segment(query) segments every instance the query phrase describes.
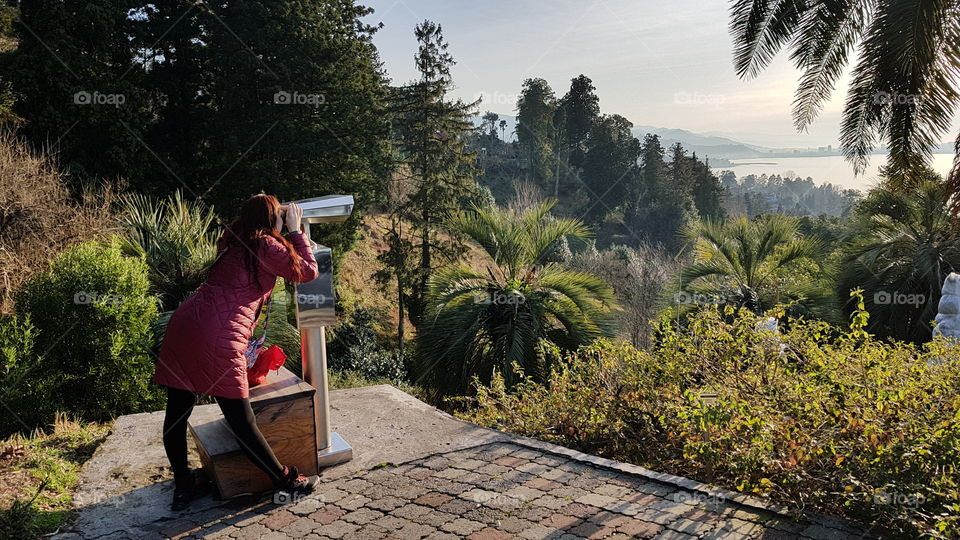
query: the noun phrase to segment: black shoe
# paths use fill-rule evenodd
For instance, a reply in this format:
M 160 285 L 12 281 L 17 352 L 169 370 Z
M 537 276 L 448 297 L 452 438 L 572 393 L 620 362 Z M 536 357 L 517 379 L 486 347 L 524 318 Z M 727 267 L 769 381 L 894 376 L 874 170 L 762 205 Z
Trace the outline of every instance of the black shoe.
M 180 477 L 175 475 L 174 480 L 175 486 L 171 510 L 177 512 L 187 508 L 192 500 L 207 494 L 211 490 L 211 485 L 208 479 L 202 470 L 192 470 L 184 476 Z
M 319 482 L 319 477 L 315 476 L 309 477 L 299 474 L 296 467 L 284 467 L 284 473 L 279 482 L 275 482 L 275 489 L 274 500 L 277 504 L 295 501 L 301 497 L 312 493 L 315 489 Z

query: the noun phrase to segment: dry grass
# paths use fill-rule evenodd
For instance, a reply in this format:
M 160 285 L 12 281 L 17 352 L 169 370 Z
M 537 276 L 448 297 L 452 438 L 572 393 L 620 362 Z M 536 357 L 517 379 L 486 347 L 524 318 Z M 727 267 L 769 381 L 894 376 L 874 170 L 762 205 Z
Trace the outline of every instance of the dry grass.
M 71 245 L 100 236 L 115 229 L 117 224 L 110 209 L 115 197 L 114 189 L 107 184 L 97 192 L 87 191 L 78 199 L 72 197 L 52 159 L 32 152 L 10 134 L 0 134 L 0 313 L 10 313 L 13 308 L 12 294 L 31 275 L 46 268 L 47 262 L 55 255 Z

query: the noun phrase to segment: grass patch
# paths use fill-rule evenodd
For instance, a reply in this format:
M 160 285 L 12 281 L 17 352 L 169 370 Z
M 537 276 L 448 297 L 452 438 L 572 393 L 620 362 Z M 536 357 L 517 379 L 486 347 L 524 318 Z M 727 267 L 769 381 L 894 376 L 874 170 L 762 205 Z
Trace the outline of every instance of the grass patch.
M 46 432 L 37 431 L 27 438 L 17 434 L 0 443 L 0 538 L 35 538 L 58 530 L 72 517 L 71 503 L 81 467 L 109 434 L 108 424 L 75 422 L 61 414 Z
M 334 390 L 354 388 L 384 384 L 392 386 L 421 400 L 425 400 L 425 393 L 423 388 L 404 382 L 398 382 L 383 378 L 379 379 L 369 378 L 356 371 L 346 370 L 338 371 L 330 370 L 328 373 L 328 389 Z

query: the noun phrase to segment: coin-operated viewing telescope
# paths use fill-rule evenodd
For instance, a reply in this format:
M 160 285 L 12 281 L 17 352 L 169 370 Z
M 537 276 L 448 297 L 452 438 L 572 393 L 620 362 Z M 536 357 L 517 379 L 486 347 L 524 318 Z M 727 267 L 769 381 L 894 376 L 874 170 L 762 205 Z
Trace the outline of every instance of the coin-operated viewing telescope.
M 352 459 L 352 448 L 339 434 L 330 431 L 325 333 L 325 327 L 335 323 L 333 272 L 331 248 L 310 243 L 318 263 L 319 275 L 315 280 L 296 285 L 296 302 L 297 324 L 300 331 L 303 379 L 317 390 L 314 395 L 314 416 L 318 455 L 318 466 L 323 467 L 347 461 Z M 304 233 L 309 242 L 310 238 L 309 224 L 320 223 L 333 223 L 345 221 L 352 212 L 354 205 L 353 195 L 329 195 L 320 197 L 295 201 L 303 211 L 302 219 Z

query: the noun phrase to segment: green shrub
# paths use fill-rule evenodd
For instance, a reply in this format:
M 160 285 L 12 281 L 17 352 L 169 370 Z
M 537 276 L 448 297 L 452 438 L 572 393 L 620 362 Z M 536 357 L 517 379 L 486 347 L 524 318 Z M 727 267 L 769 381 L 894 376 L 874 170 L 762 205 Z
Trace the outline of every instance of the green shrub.
M 820 321 L 788 320 L 781 335 L 757 328 L 762 318 L 744 310 L 708 308 L 690 318 L 685 329 L 667 325 L 655 350 L 642 352 L 625 343 L 602 341 L 568 356 L 543 385 L 527 381 L 508 393 L 501 378 L 478 392 L 478 409 L 464 416 L 475 422 L 743 491 L 768 496 L 781 502 L 887 526 L 890 536 L 958 537 L 960 525 L 960 348 L 940 340 L 923 347 L 877 340 L 863 330 L 868 320 L 861 301 L 849 330 L 841 332 Z
M 407 377 L 407 370 L 402 357 L 384 349 L 377 343 L 377 335 L 372 314 L 366 309 L 358 308 L 349 315 L 349 319 L 338 326 L 328 347 L 328 366 L 330 370 L 354 372 L 368 379 L 384 379 L 396 382 L 404 381 Z
M 159 391 L 148 386 L 155 362 L 149 350 L 153 338 L 152 327 L 157 318 L 157 301 L 148 292 L 147 268 L 142 259 L 123 256 L 118 239 L 107 243 L 89 242 L 73 247 L 54 259 L 49 270 L 32 276 L 16 295 L 17 312 L 28 316 L 36 331 L 36 340 L 32 353 L 15 355 L 15 366 L 7 368 L 16 376 L 6 376 L 4 387 L 11 397 L 4 402 L 17 404 L 16 418 L 3 417 L 4 433 L 52 423 L 56 411 L 65 411 L 85 420 L 106 420 L 120 414 L 146 410 L 159 406 Z M 24 321 L 8 324 L 28 324 Z

